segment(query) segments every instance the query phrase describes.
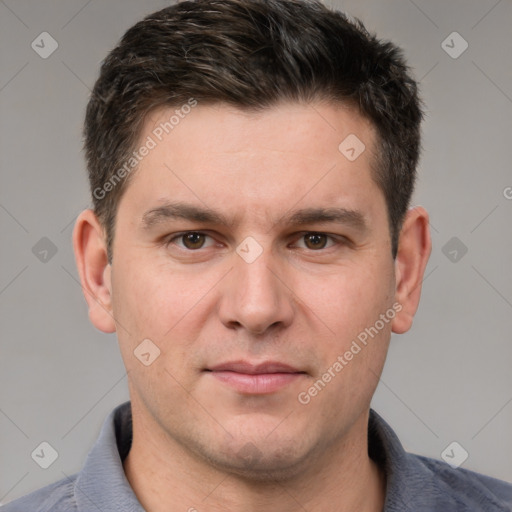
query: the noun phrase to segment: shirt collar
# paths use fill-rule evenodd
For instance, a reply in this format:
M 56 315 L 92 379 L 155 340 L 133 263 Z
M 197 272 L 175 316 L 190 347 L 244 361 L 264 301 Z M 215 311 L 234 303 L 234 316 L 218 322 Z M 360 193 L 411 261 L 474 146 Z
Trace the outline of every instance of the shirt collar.
M 123 467 L 123 461 L 129 451 L 132 440 L 132 419 L 130 402 L 125 402 L 113 410 L 105 420 L 98 439 L 89 454 L 83 468 L 76 481 L 74 490 L 77 506 L 79 511 L 101 510 L 103 512 L 116 512 L 120 510 L 134 512 L 145 512 L 134 493 L 125 475 Z
M 83 468 L 76 481 L 74 492 L 79 511 L 97 509 L 106 512 L 124 510 L 134 512 L 144 512 L 124 473 L 123 462 L 130 449 L 132 440 L 132 419 L 130 402 L 125 402 L 112 411 L 103 424 L 99 437 L 87 458 Z M 425 495 L 437 487 L 432 471 L 418 461 L 417 457 L 406 452 L 392 429 L 374 410 L 370 409 L 368 436 L 368 447 L 369 455 L 384 470 L 386 477 L 386 491 L 385 512 L 391 512 L 407 510 L 415 510 L 415 502 L 419 505 L 418 494 L 422 496 L 421 505 L 425 505 Z M 418 510 L 424 510 L 421 506 Z

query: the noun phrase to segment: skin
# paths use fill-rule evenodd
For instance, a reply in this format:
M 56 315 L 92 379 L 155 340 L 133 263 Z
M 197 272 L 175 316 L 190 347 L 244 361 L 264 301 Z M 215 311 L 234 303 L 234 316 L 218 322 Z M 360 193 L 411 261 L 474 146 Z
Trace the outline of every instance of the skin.
M 116 332 L 127 373 L 132 404 L 134 436 L 131 450 L 124 464 L 125 473 L 141 504 L 150 512 L 195 510 L 297 511 L 382 511 L 385 495 L 385 475 L 367 455 L 367 427 L 370 403 L 383 367 L 392 331 L 399 334 L 408 331 L 419 303 L 422 279 L 431 249 L 427 212 L 421 206 L 409 209 L 402 228 L 397 259 L 392 258 L 385 197 L 370 176 L 376 137 L 372 125 L 354 110 L 342 105 L 318 102 L 310 104 L 284 103 L 254 114 L 223 105 L 198 105 L 141 161 L 119 204 L 111 266 L 107 261 L 104 230 L 91 210 L 82 211 L 74 230 L 74 249 L 91 322 L 103 332 Z M 282 388 L 267 394 L 243 393 L 204 370 L 232 360 L 284 362 L 303 372 Z M 402 309 L 305 405 L 297 400 L 348 350 L 356 337 L 396 304 Z M 143 230 L 143 214 L 167 202 L 178 202 L 217 211 L 232 221 L 231 226 L 164 217 Z M 367 228 L 344 223 L 314 221 L 304 225 L 290 224 L 283 219 L 297 209 L 334 207 L 360 211 Z M 349 161 L 337 148 L 349 134 L 356 134 L 367 148 L 355 161 Z M 133 353 L 143 339 L 151 339 L 161 354 L 147 367 Z M 169 118 L 174 109 L 159 109 L 147 117 L 140 141 L 144 141 L 161 122 Z M 263 252 L 249 264 L 235 251 L 248 236 L 256 240 Z M 196 246 L 177 236 L 187 231 L 201 231 Z M 308 232 L 320 233 L 320 238 L 308 237 Z

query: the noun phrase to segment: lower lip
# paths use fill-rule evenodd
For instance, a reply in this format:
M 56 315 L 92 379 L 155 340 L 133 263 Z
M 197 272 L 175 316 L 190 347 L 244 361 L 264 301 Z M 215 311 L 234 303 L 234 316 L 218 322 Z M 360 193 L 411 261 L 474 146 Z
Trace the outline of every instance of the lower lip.
M 253 394 L 269 394 L 277 391 L 301 378 L 305 374 L 299 373 L 279 373 L 257 374 L 246 374 L 229 371 L 211 371 L 211 375 L 217 379 L 233 388 L 240 393 Z

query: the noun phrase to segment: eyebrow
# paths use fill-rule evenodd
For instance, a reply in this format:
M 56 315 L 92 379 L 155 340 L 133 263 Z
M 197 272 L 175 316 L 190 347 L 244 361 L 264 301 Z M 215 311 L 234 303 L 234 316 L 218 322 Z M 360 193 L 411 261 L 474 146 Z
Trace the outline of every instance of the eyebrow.
M 184 203 L 165 203 L 160 206 L 152 208 L 144 213 L 142 217 L 142 230 L 149 230 L 156 225 L 170 221 L 180 219 L 200 223 L 219 225 L 232 228 L 235 223 L 222 214 L 208 208 Z M 364 215 L 361 211 L 339 207 L 319 208 L 308 208 L 291 211 L 279 219 L 274 225 L 293 225 L 297 226 L 320 223 L 332 223 L 345 225 L 363 232 L 369 229 Z

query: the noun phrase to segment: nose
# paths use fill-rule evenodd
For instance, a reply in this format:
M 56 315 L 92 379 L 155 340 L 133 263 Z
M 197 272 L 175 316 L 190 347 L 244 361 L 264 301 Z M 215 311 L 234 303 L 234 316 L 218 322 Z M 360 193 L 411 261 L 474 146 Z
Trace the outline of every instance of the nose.
M 278 261 L 273 259 L 270 249 L 266 249 L 256 260 L 249 263 L 237 254 L 234 255 L 235 261 L 234 267 L 224 285 L 219 311 L 220 319 L 229 328 L 243 328 L 252 334 L 260 335 L 270 330 L 287 327 L 291 324 L 294 315 L 293 298 L 293 293 L 286 284 L 286 278 Z

